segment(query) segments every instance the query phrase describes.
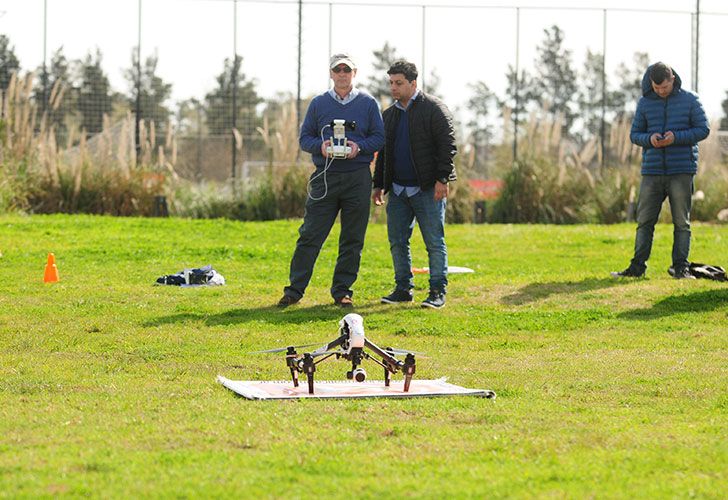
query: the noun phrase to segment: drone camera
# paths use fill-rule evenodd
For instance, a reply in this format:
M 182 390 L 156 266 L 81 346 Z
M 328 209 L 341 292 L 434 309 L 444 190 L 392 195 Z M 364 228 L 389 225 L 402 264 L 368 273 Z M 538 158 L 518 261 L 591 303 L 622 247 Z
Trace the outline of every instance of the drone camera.
M 360 383 L 365 381 L 367 376 L 366 371 L 362 368 L 356 368 L 352 373 L 353 378 L 356 382 L 360 382 Z

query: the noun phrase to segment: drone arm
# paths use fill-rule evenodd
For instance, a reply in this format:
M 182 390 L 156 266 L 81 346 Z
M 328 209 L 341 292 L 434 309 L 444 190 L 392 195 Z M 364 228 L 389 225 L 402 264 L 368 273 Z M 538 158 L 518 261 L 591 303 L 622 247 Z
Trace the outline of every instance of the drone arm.
M 324 361 L 332 356 L 339 353 L 335 352 L 327 355 L 314 363 L 316 365 Z
M 367 353 L 363 353 L 363 357 L 372 361 L 384 368 L 387 369 L 387 367 L 384 363 L 373 357 Z
M 385 387 L 390 387 L 391 375 L 394 371 L 384 363 L 366 353 L 364 353 L 365 358 L 370 360 L 381 366 L 384 370 L 384 375 Z
M 328 351 L 340 346 L 348 339 L 348 335 L 344 334 L 339 337 L 326 345 L 314 351 L 312 354 L 315 354 L 319 352 L 323 352 Z
M 384 359 L 387 363 L 397 367 L 401 366 L 402 362 L 398 360 L 393 356 L 380 348 L 376 345 L 367 339 L 365 339 L 365 346 L 376 354 Z

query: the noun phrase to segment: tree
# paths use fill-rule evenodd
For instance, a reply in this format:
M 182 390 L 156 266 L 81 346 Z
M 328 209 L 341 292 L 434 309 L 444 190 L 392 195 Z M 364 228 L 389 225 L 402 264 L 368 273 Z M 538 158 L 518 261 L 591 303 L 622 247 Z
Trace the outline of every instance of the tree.
M 389 69 L 394 61 L 400 58 L 397 54 L 396 48 L 390 46 L 388 41 L 385 41 L 384 46 L 379 50 L 373 50 L 374 62 L 372 63 L 373 71 L 366 84 L 365 87 L 372 96 L 385 107 L 391 103 L 391 97 L 389 79 L 386 73 Z
M 536 72 L 534 83 L 537 92 L 536 99 L 539 104 L 546 109 L 548 114 L 554 119 L 559 115 L 563 116 L 564 122 L 563 130 L 565 134 L 569 132 L 576 115 L 572 107 L 577 88 L 576 81 L 576 73 L 572 67 L 571 56 L 571 51 L 563 48 L 564 32 L 556 25 L 544 30 L 545 37 L 541 46 L 537 48 L 538 56 L 535 62 Z
M 137 91 L 139 95 L 139 118 L 147 123 L 154 122 L 155 126 L 156 143 L 163 143 L 167 130 L 171 113 L 165 104 L 170 97 L 172 89 L 172 84 L 167 83 L 157 75 L 158 55 L 148 56 L 141 68 L 141 73 L 137 75 L 138 52 L 133 48 L 131 67 L 124 71 L 124 76 L 129 85 L 129 94 L 126 101 L 130 109 L 135 111 L 137 103 Z
M 428 78 L 425 83 L 427 88 L 422 89 L 428 93 L 428 94 L 442 99 L 442 96 L 440 92 L 441 78 L 439 74 L 434 68 L 430 73 Z M 388 87 L 388 94 L 389 92 L 389 84 L 387 81 Z M 422 86 L 425 87 L 425 85 Z
M 78 109 L 81 116 L 81 128 L 85 130 L 87 134 L 95 134 L 103 131 L 103 116 L 111 114 L 112 108 L 113 96 L 108 78 L 101 66 L 102 55 L 98 47 L 95 54 L 89 53 L 83 61 L 79 61 L 77 71 L 77 84 L 75 89 Z
M 492 138 L 492 126 L 489 121 L 493 104 L 497 102 L 496 96 L 482 80 L 468 86 L 473 92 L 466 105 L 468 110 L 472 113 L 472 117 L 467 125 L 471 132 L 471 137 L 472 145 L 475 149 L 475 166 L 478 171 L 487 177 L 487 155 L 490 142 Z
M 0 91 L 5 92 L 9 86 L 12 74 L 20 69 L 19 61 L 14 51 L 14 47 L 11 47 L 9 38 L 5 35 L 0 35 Z
M 721 120 L 720 123 L 720 130 L 728 130 L 728 89 L 726 92 L 726 99 L 724 99 L 721 103 L 722 108 L 724 116 Z
M 519 123 L 526 112 L 529 104 L 536 101 L 537 91 L 534 86 L 534 80 L 526 70 L 521 70 L 520 75 L 517 75 L 514 67 L 509 65 L 506 75 L 507 81 L 507 85 L 504 99 L 498 101 L 498 105 L 502 108 L 506 107 L 510 109 L 514 119 L 518 119 Z
M 216 77 L 217 87 L 205 96 L 205 111 L 208 128 L 211 134 L 222 135 L 228 135 L 232 133 L 233 125 L 246 138 L 254 138 L 259 121 L 256 109 L 257 105 L 263 101 L 256 92 L 254 80 L 248 80 L 241 71 L 242 65 L 242 56 L 236 56 L 233 62 L 226 58 L 224 62 L 224 68 L 222 73 Z M 233 108 L 233 87 L 237 87 L 235 110 Z
M 47 126 L 54 128 L 57 143 L 64 144 L 68 134 L 68 119 L 73 112 L 74 104 L 73 93 L 69 91 L 71 84 L 69 62 L 63 53 L 63 47 L 59 47 L 53 54 L 51 58 L 50 68 L 45 71 L 42 65 L 37 71 L 39 78 L 34 91 L 34 97 L 38 105 L 39 118 L 45 112 L 47 119 Z
M 195 97 L 177 102 L 177 108 L 174 119 L 177 133 L 181 136 L 207 135 L 208 132 L 203 117 L 203 104 Z
M 602 105 L 605 101 L 603 92 L 605 88 L 602 76 L 603 56 L 601 53 L 594 53 L 588 48 L 585 57 L 584 67 L 580 75 L 581 84 L 579 88 L 577 100 L 579 109 L 579 115 L 583 123 L 584 136 L 596 136 L 600 135 L 602 122 Z
M 643 76 L 649 64 L 649 55 L 645 52 L 635 52 L 633 56 L 633 65 L 631 67 L 624 63 L 620 63 L 616 71 L 616 74 L 619 81 L 619 86 L 614 95 L 614 105 L 619 109 L 618 116 L 622 117 L 635 107 L 637 102 L 642 95 L 642 87 L 641 87 Z

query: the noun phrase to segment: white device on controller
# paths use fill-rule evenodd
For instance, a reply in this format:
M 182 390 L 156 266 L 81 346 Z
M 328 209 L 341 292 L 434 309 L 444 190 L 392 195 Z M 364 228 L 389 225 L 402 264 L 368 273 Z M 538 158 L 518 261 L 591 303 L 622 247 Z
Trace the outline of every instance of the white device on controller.
M 342 119 L 334 119 L 331 127 L 333 130 L 333 135 L 330 139 L 330 144 L 326 149 L 327 155 L 334 158 L 340 159 L 347 158 L 353 149 L 347 145 L 346 132 L 346 121 Z

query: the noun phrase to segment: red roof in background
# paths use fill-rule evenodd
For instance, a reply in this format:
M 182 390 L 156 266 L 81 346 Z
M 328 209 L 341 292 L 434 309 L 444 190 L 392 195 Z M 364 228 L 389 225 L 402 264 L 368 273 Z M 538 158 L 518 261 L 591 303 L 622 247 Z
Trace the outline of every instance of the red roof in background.
M 488 180 L 484 179 L 470 179 L 468 183 L 470 188 L 478 199 L 489 200 L 493 200 L 498 198 L 502 189 L 504 184 L 503 180 L 497 179 Z

